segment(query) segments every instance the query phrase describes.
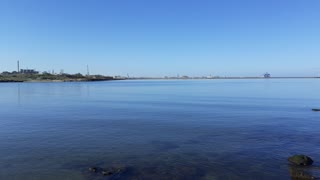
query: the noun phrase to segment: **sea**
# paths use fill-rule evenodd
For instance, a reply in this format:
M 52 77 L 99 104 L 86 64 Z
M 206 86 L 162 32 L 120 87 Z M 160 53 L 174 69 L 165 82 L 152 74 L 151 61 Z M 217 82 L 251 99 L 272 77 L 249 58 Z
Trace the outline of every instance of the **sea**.
M 278 180 L 283 180 L 305 176 L 320 177 L 320 125 L 320 112 L 315 112 L 310 109 L 320 108 L 320 79 L 269 79 L 221 79 L 199 80 L 126 80 L 98 82 L 30 83 L 0 83 L 0 180 L 114 180 L 118 179 L 131 180 L 198 180 Z M 304 154 L 310 156 L 314 161 L 313 167 L 298 168 L 289 164 L 287 158 L 296 154 Z M 114 171 L 106 176 L 101 173 L 102 169 Z M 89 167 L 97 167 L 97 172 L 90 171 Z

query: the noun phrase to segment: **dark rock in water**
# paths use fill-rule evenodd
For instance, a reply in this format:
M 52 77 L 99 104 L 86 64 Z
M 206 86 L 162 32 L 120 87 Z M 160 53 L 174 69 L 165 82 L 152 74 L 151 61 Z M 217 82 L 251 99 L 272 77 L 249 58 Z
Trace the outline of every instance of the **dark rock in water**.
M 301 166 L 308 166 L 313 164 L 313 160 L 309 157 L 304 155 L 295 155 L 293 156 L 288 158 L 288 161 L 296 165 Z
M 89 170 L 91 172 L 97 172 L 98 170 L 98 168 L 94 167 L 90 167 Z
M 312 180 L 316 179 L 313 175 L 303 169 L 300 168 L 300 169 L 296 167 L 290 167 L 289 171 L 290 173 L 291 179 L 294 180 Z
M 117 167 L 119 168 L 111 167 L 113 168 L 110 168 L 102 170 L 102 172 L 101 173 L 105 176 L 114 175 L 112 174 L 117 174 L 121 173 L 125 171 L 125 168 L 121 168 Z
M 312 109 L 312 111 L 320 111 L 320 109 Z
M 95 167 L 94 166 L 89 168 L 88 169 L 87 173 L 88 171 L 91 172 L 87 175 L 92 176 L 102 175 L 105 176 L 116 176 L 114 177 L 122 175 L 126 170 L 126 168 L 124 167 L 111 167 L 107 168 Z
M 112 171 L 104 170 L 100 173 L 102 173 L 102 175 L 107 176 L 112 175 L 114 173 Z

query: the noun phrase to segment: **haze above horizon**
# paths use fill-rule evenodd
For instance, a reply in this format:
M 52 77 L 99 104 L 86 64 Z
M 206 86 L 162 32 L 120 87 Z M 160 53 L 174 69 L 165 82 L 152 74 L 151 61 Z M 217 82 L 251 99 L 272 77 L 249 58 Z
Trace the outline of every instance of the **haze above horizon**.
M 320 75 L 320 10 L 320 1 L 316 0 L 241 0 L 163 0 L 159 1 L 143 0 L 76 0 L 1 0 L 0 5 L 0 71 L 9 70 L 16 70 L 16 61 L 20 60 L 21 68 L 35 68 L 42 71 L 53 70 L 58 73 L 62 68 L 65 72 L 76 73 L 86 73 L 87 63 L 91 73 L 110 75 L 155 76 L 174 76 L 178 74 L 192 76 L 259 76 L 268 71 L 274 76 L 311 76 Z

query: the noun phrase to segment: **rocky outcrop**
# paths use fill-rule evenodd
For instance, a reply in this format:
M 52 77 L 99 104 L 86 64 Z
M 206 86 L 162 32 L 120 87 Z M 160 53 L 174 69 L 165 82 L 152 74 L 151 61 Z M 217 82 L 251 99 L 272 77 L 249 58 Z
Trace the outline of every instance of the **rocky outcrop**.
M 89 172 L 93 174 L 100 175 L 98 174 L 105 176 L 110 176 L 122 173 L 125 171 L 125 168 L 119 167 L 118 168 L 114 167 L 108 168 L 106 169 L 98 167 L 91 167 L 87 169 L 89 170 Z
M 289 156 L 288 161 L 295 165 L 302 166 L 309 166 L 313 164 L 313 160 L 309 157 L 305 155 L 295 155 L 290 157 Z

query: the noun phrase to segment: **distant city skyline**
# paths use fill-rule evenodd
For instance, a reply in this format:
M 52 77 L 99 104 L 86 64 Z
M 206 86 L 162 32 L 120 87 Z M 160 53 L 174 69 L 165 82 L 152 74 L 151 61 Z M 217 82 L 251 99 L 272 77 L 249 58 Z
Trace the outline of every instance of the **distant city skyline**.
M 133 1 L 127 0 L 112 0 L 108 1 L 100 0 L 59 0 L 55 1 L 45 0 L 2 0 L 0 4 L 0 71 L 16 71 L 16 61 L 20 60 L 20 69 L 30 68 L 40 71 L 52 71 L 58 72 L 62 69 L 66 72 L 87 74 L 87 64 L 92 74 L 141 76 L 156 77 L 183 75 L 192 76 L 261 76 L 268 71 L 273 76 L 320 76 L 320 26 L 318 22 L 320 18 L 320 1 L 316 0 L 303 1 L 299 0 L 246 0 L 242 1 L 236 0 L 219 1 L 215 0 L 164 0 L 160 1 L 140 0 Z

